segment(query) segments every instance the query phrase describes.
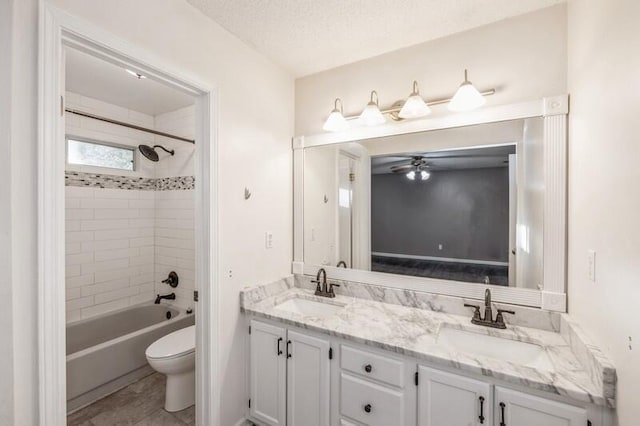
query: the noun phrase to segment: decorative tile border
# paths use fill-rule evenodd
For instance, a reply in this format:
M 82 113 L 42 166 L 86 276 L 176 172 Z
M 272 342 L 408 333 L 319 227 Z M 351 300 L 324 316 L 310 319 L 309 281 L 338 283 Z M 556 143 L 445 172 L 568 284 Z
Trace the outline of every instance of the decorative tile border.
M 194 176 L 180 176 L 176 177 L 159 178 L 155 179 L 155 191 L 178 190 L 189 190 L 194 189 L 195 185 L 194 184 L 195 181 Z
M 195 180 L 193 176 L 184 176 L 161 178 L 149 178 L 90 173 L 70 171 L 65 171 L 65 186 L 72 186 L 134 190 L 164 191 L 171 190 L 192 190 L 195 186 Z

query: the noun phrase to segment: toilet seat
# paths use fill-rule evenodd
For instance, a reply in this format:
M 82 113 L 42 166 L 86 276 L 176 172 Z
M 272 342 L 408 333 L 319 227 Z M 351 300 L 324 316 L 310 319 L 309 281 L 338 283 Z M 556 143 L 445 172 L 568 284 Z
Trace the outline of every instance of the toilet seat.
M 173 332 L 157 340 L 146 349 L 145 353 L 147 358 L 150 359 L 165 360 L 177 358 L 191 354 L 195 351 L 195 325 L 194 325 Z

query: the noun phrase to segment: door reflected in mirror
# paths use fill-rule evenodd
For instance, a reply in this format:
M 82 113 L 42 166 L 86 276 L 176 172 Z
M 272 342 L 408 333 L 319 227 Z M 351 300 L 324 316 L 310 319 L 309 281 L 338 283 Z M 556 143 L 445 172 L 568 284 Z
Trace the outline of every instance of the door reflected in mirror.
M 306 148 L 304 159 L 304 260 L 306 264 L 321 266 L 339 266 L 390 274 L 407 275 L 435 279 L 536 289 L 542 284 L 542 252 L 544 181 L 543 166 L 543 123 L 541 118 L 534 118 L 381 138 L 364 141 Z

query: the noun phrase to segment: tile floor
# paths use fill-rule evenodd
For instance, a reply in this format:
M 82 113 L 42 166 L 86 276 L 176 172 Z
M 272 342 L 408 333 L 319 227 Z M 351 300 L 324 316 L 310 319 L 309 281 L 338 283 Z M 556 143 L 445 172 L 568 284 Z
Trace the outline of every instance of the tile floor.
M 158 373 L 154 373 L 80 410 L 73 413 L 67 417 L 67 425 L 72 426 L 114 426 L 118 425 L 147 426 L 176 426 L 195 425 L 195 405 L 180 412 L 168 413 L 163 408 L 166 377 Z

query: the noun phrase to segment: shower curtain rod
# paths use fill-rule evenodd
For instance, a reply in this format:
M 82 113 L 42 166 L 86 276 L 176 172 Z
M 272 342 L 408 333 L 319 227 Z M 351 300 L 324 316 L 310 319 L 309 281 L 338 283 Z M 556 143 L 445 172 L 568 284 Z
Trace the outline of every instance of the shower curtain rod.
M 195 140 L 182 137 L 163 132 L 158 131 L 120 121 L 107 118 L 84 112 L 67 108 L 65 111 L 73 114 L 97 120 L 133 129 L 149 133 L 190 143 L 195 145 Z

